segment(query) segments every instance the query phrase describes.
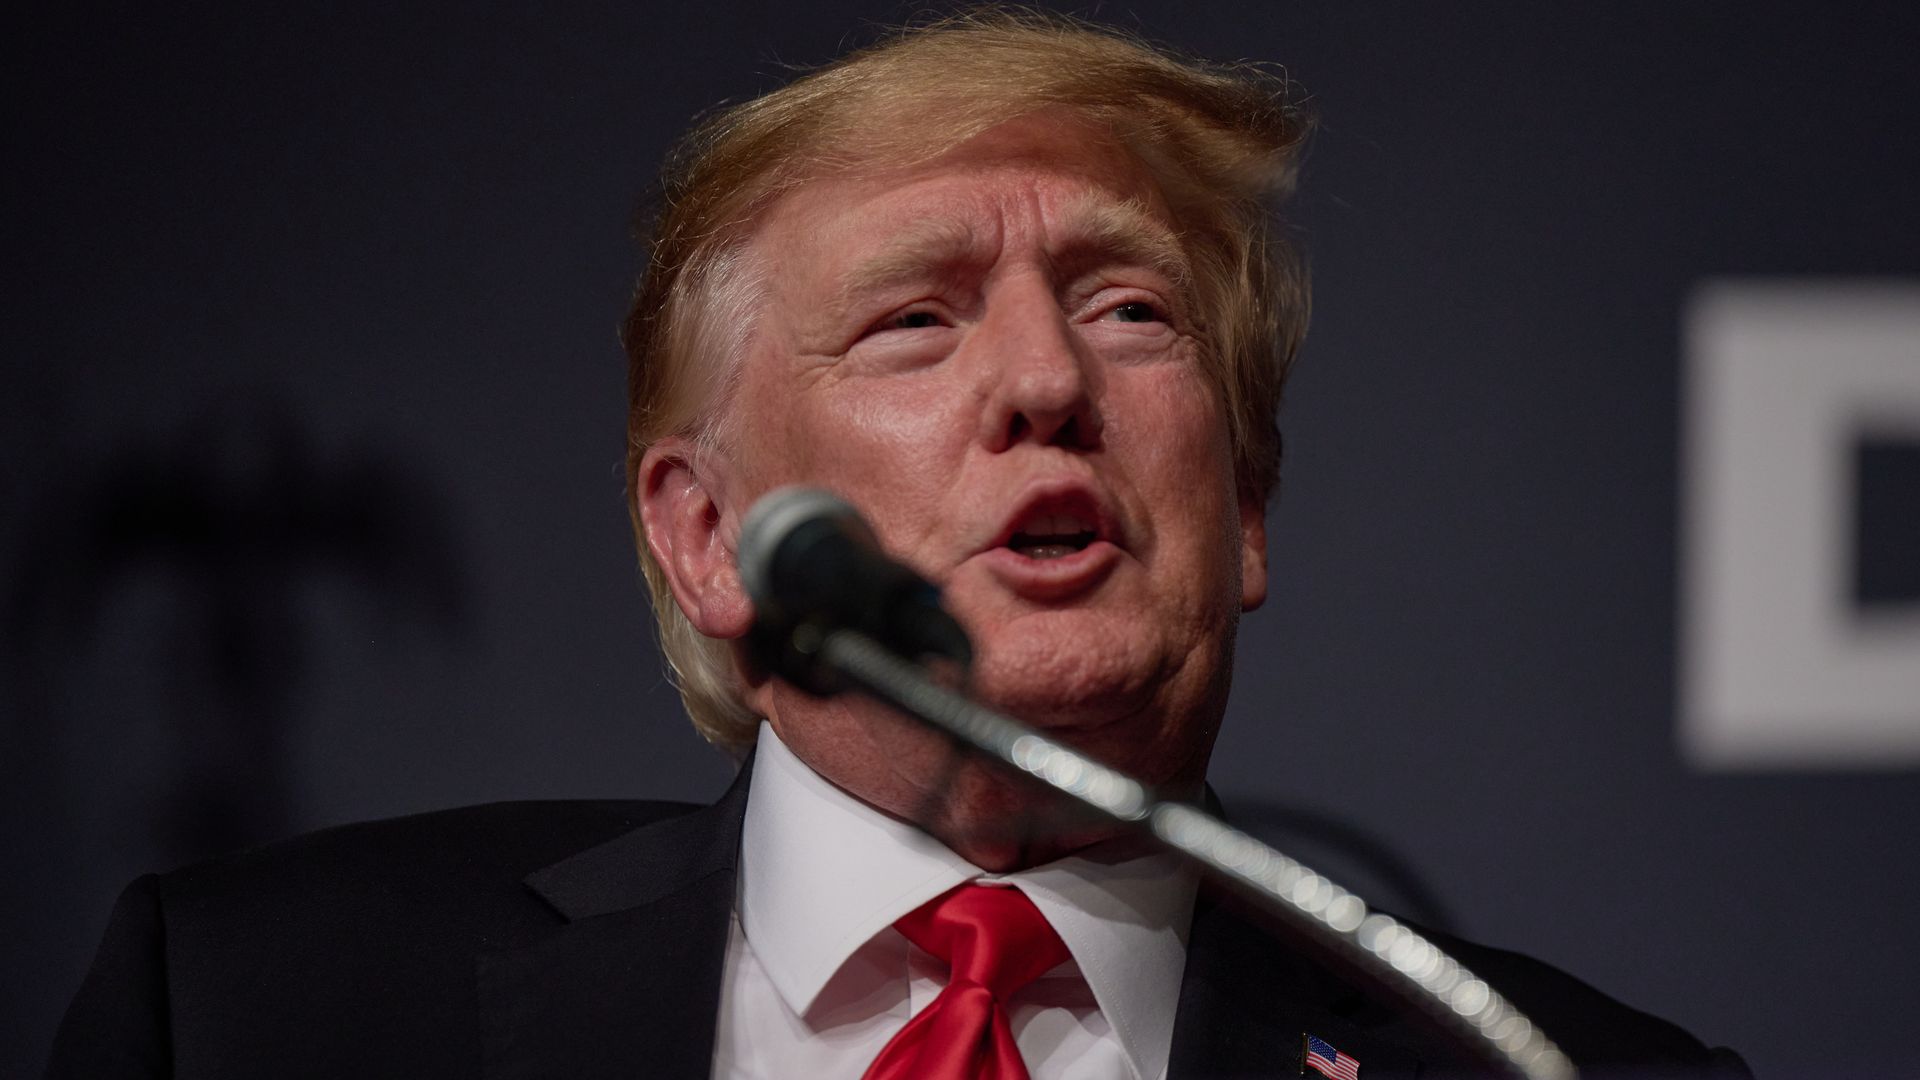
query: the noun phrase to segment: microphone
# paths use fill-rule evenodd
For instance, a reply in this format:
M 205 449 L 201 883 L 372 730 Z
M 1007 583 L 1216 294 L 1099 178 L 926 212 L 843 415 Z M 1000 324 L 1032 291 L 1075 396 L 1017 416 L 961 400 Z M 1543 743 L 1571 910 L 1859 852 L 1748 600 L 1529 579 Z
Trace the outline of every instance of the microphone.
M 972 654 L 963 630 L 939 605 L 938 588 L 883 552 L 870 526 L 849 503 L 823 490 L 789 486 L 769 493 L 751 508 L 742 525 L 737 565 L 756 612 L 746 643 L 755 662 L 806 691 L 822 695 L 855 687 L 967 745 L 1125 825 L 1216 875 L 1372 986 L 1390 990 L 1488 1063 L 1533 1080 L 1575 1080 L 1575 1070 L 1562 1051 L 1499 993 L 1412 928 L 1369 908 L 1361 898 L 1195 806 L 1158 800 L 1144 784 L 930 679 L 918 660 L 929 654 L 957 660 L 964 670 Z
M 756 612 L 746 643 L 755 662 L 809 692 L 825 695 L 856 687 L 965 745 L 1120 822 L 1212 873 L 1349 969 L 1364 984 L 1392 991 L 1489 1064 L 1533 1080 L 1576 1080 L 1575 1070 L 1563 1052 L 1503 996 L 1411 927 L 1369 908 L 1363 899 L 1193 805 L 1160 800 L 1140 782 L 932 680 L 917 661 L 930 653 L 968 664 L 971 648 L 959 626 L 939 605 L 938 588 L 884 553 L 869 525 L 849 503 L 823 490 L 787 486 L 769 493 L 751 508 L 742 525 L 737 565 Z
M 907 657 L 943 657 L 965 668 L 971 661 L 971 645 L 957 622 L 942 608 L 937 587 L 885 553 L 867 522 L 850 503 L 824 490 L 790 485 L 768 493 L 756 502 L 743 521 L 738 552 L 738 569 L 756 613 L 747 641 L 756 663 L 809 691 L 825 695 L 845 688 L 841 677 L 818 662 L 818 647 L 826 634 L 841 629 L 858 630 Z

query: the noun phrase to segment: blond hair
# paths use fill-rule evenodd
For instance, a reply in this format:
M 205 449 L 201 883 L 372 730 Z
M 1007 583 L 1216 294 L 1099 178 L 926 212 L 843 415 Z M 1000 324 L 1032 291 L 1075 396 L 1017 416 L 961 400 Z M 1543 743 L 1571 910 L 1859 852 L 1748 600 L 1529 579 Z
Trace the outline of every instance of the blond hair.
M 744 345 L 760 283 L 742 254 L 758 214 L 781 194 L 811 179 L 863 165 L 908 165 L 930 159 L 1004 122 L 1043 110 L 1063 110 L 1113 136 L 1157 181 L 1192 266 L 1199 339 L 1228 416 L 1242 494 L 1265 501 L 1277 483 L 1281 443 L 1275 420 L 1284 379 L 1306 328 L 1307 277 L 1294 249 L 1272 230 L 1269 203 L 1291 190 L 1308 121 L 1286 77 L 1249 65 L 1223 66 L 1186 59 L 1115 31 L 1047 13 L 993 8 L 906 29 L 763 96 L 713 114 L 687 135 L 668 158 L 646 268 L 624 330 L 629 366 L 628 501 L 664 652 L 695 728 L 708 740 L 736 754 L 751 743 L 756 725 L 726 643 L 702 636 L 680 611 L 646 542 L 638 501 L 639 465 L 649 446 L 666 436 L 686 436 L 705 452 L 722 443 L 724 403 Z

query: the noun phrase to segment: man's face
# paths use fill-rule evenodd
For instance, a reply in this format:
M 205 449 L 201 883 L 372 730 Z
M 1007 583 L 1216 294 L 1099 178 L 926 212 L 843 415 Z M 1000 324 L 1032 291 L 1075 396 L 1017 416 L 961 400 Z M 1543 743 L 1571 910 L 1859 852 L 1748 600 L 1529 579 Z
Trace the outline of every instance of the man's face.
M 1156 783 L 1197 784 L 1224 707 L 1236 618 L 1265 597 L 1264 534 L 1259 503 L 1238 497 L 1224 408 L 1202 365 L 1182 253 L 1153 184 L 1129 158 L 1082 126 L 1032 118 L 999 127 L 922 167 L 810 182 L 770 209 L 750 247 L 771 293 L 757 320 L 730 407 L 734 512 L 771 487 L 796 482 L 835 490 L 863 511 L 888 549 L 935 582 L 976 645 L 975 690 L 986 701 Z M 756 689 L 757 703 L 797 754 L 842 786 L 889 809 L 891 787 L 912 788 L 937 752 L 921 735 L 852 696 L 821 702 L 775 680 Z

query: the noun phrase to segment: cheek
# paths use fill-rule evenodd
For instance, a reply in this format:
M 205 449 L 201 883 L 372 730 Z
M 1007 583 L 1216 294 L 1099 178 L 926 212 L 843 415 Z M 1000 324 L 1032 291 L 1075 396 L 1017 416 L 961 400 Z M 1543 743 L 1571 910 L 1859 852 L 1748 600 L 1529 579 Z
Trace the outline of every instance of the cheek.
M 844 378 L 828 364 L 805 361 L 786 364 L 774 357 L 761 357 L 764 365 L 740 383 L 735 400 L 735 444 L 740 448 L 743 467 L 765 488 L 785 483 L 829 483 L 910 458 L 929 441 L 930 432 L 944 425 L 942 413 L 953 411 L 950 390 L 932 385 L 936 380 L 911 376 L 886 379 Z
M 832 413 L 822 423 L 842 429 L 844 438 L 863 453 L 892 455 L 897 461 L 910 461 L 964 434 L 963 391 L 931 373 L 919 373 L 893 378 L 852 380 L 835 388 L 835 392 L 812 404 Z
M 949 494 L 960 470 L 972 429 L 967 392 L 927 373 L 886 378 L 856 379 L 790 391 L 762 402 L 763 431 L 756 436 L 764 484 L 805 483 L 830 487 L 854 502 L 890 546 L 909 546 L 930 530 L 929 518 Z
M 1211 581 L 1211 589 L 1232 586 L 1236 605 L 1241 568 L 1239 512 L 1231 445 L 1224 411 L 1209 384 L 1190 369 L 1166 369 L 1157 379 L 1143 380 L 1132 395 L 1138 406 L 1108 419 L 1115 449 L 1130 448 L 1133 460 L 1131 471 L 1139 496 L 1155 523 L 1156 541 L 1185 572 Z
M 749 481 L 748 488 L 756 494 L 779 486 L 803 481 L 817 471 L 813 458 L 819 443 L 809 435 L 803 418 L 791 407 L 781 407 L 775 394 L 744 395 L 740 399 L 735 444 L 739 448 L 738 465 Z
M 1216 492 L 1231 505 L 1233 467 L 1230 440 L 1224 410 L 1207 382 L 1190 368 L 1164 367 L 1145 370 L 1124 389 L 1132 407 L 1110 409 L 1106 422 L 1115 448 L 1134 447 L 1142 460 L 1143 479 L 1157 487 L 1170 488 L 1210 502 Z

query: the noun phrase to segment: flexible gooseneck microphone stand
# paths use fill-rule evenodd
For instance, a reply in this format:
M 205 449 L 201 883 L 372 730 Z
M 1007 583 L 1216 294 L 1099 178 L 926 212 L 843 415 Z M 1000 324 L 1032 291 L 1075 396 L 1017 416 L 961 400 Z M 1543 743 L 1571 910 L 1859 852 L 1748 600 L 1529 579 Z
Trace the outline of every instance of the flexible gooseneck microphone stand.
M 758 614 L 749 644 L 761 665 L 816 694 L 857 688 L 1013 769 L 1152 839 L 1192 862 L 1266 913 L 1276 916 L 1373 982 L 1423 1013 L 1489 1064 L 1528 1080 L 1573 1080 L 1578 1073 L 1552 1040 L 1493 988 L 1416 931 L 1384 913 L 1372 912 L 1361 898 L 1258 840 L 1192 805 L 1159 800 L 1139 782 L 937 683 L 918 662 L 882 644 L 877 636 L 906 637 L 912 655 L 934 654 L 966 664 L 965 637 L 937 607 L 937 592 L 883 555 L 856 511 L 833 495 L 804 489 L 784 489 L 764 497 L 743 524 L 740 565 Z M 833 566 L 834 572 L 790 588 L 782 581 L 782 563 Z

